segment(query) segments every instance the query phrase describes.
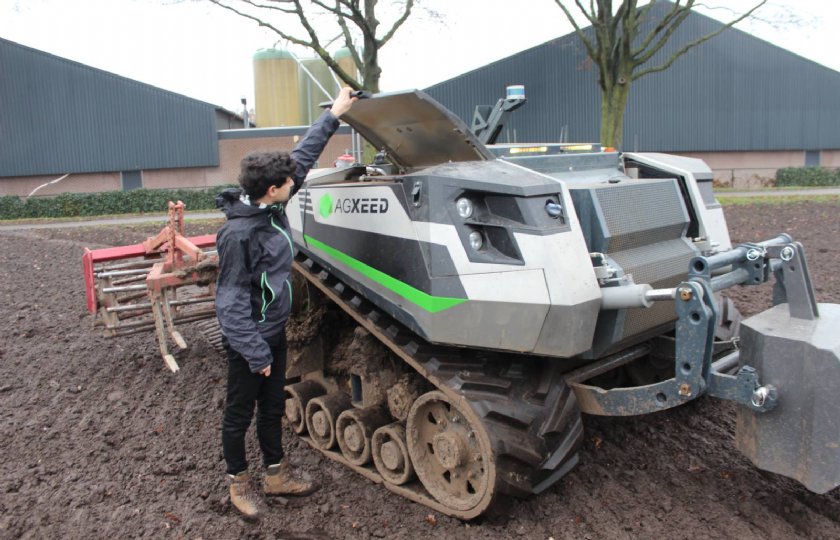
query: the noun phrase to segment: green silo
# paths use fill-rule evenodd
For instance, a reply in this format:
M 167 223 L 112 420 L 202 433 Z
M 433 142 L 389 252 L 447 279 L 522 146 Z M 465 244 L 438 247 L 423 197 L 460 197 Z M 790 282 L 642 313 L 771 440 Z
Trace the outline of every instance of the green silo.
M 255 100 L 256 122 L 258 127 L 296 126 L 303 124 L 299 108 L 300 98 L 299 76 L 297 63 L 291 52 L 281 49 L 263 49 L 256 52 L 253 56 L 253 60 L 255 83 Z

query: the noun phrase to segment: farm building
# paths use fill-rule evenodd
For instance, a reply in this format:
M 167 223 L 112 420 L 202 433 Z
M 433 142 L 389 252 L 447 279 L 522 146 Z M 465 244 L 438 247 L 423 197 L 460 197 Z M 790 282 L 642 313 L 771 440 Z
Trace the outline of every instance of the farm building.
M 648 75 L 632 83 L 624 124 L 622 150 L 673 153 L 704 159 L 723 183 L 735 178 L 741 186 L 774 177 L 777 168 L 795 166 L 840 167 L 840 73 L 732 27 L 681 57 L 668 70 Z M 528 103 L 512 115 L 498 142 L 598 142 L 600 122 L 600 93 L 597 70 L 576 34 L 571 33 L 427 88 L 427 92 L 470 124 L 476 105 L 491 105 L 504 95 L 506 85 L 524 85 Z M 649 65 L 659 65 L 687 43 L 721 28 L 720 22 L 692 11 L 667 44 L 652 59 Z M 665 1 L 652 9 L 661 12 L 672 7 Z
M 140 188 L 202 188 L 235 182 L 241 157 L 253 150 L 292 149 L 307 126 L 258 129 L 244 129 L 244 119 L 231 111 L 34 49 L 0 38 L 0 104 L 0 195 L 26 196 L 39 188 L 37 196 L 47 196 L 65 192 L 96 192 Z M 341 128 L 325 150 L 325 156 L 338 157 L 350 144 L 349 129 Z
M 234 182 L 239 160 L 247 151 L 263 149 L 291 149 L 306 127 L 244 129 L 243 119 L 231 111 L 11 42 L 0 38 L 0 103 L 0 195 L 27 195 L 39 187 L 38 196 L 69 192 L 93 192 L 136 188 L 205 187 Z M 768 182 L 780 167 L 815 165 L 840 168 L 840 74 L 737 29 L 730 29 L 679 58 L 669 69 L 633 81 L 624 124 L 623 150 L 674 153 L 704 159 L 715 172 L 716 180 L 744 187 Z M 525 85 L 528 103 L 511 116 L 498 142 L 597 142 L 600 123 L 600 94 L 596 69 L 576 35 L 569 34 L 425 89 L 428 93 L 470 124 L 476 105 L 493 105 L 511 83 Z M 653 65 L 660 63 L 683 45 L 722 26 L 720 22 L 692 12 L 670 41 L 652 60 Z M 352 146 L 349 128 L 342 128 L 324 153 L 331 160 Z M 301 91 L 299 107 L 313 108 L 313 93 Z M 258 58 L 265 62 L 265 52 L 255 55 L 255 70 Z M 665 1 L 654 9 L 668 9 Z M 284 59 L 271 57 L 274 64 Z

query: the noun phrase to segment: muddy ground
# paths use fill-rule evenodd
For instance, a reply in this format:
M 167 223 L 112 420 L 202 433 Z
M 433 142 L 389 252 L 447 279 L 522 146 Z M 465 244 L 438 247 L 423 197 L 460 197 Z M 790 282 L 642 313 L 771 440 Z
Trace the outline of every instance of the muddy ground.
M 327 488 L 304 500 L 273 500 L 259 525 L 244 524 L 229 506 L 219 436 L 224 395 L 225 361 L 198 335 L 187 336 L 191 348 L 178 356 L 182 371 L 175 375 L 163 368 L 152 334 L 107 340 L 92 330 L 92 318 L 85 310 L 80 261 L 82 246 L 98 247 L 138 242 L 160 226 L 137 228 L 70 229 L 0 234 L 0 296 L 4 337 L 0 344 L 0 456 L 0 537 L 5 538 L 412 538 L 736 538 L 741 539 L 840 538 L 840 490 L 817 496 L 791 480 L 757 470 L 734 449 L 734 405 L 705 398 L 677 410 L 631 419 L 585 418 L 586 435 L 579 466 L 555 486 L 533 500 L 509 502 L 492 515 L 465 524 L 403 499 L 325 459 L 286 431 L 285 444 L 292 462 Z M 840 207 L 836 202 L 728 207 L 727 213 L 735 241 L 760 240 L 787 230 L 806 245 L 819 300 L 840 303 L 840 247 Z M 770 289 L 766 286 L 737 291 L 734 295 L 740 310 L 750 314 L 770 306 Z M 195 235 L 215 229 L 217 223 L 190 227 Z M 255 436 L 249 434 L 249 453 L 257 465 Z

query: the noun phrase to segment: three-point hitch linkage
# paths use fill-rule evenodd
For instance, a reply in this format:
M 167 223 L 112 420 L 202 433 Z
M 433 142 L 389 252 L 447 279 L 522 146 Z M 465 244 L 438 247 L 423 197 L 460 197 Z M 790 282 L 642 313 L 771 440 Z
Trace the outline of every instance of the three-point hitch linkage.
M 605 389 L 584 382 L 652 352 L 650 343 L 641 344 L 567 374 L 582 411 L 594 415 L 623 416 L 644 414 L 679 406 L 704 394 L 740 403 L 736 444 L 758 467 L 795 478 L 811 490 L 822 494 L 840 484 L 840 421 L 836 414 L 839 404 L 831 381 L 840 380 L 840 334 L 840 305 L 817 304 L 802 245 L 783 234 L 768 241 L 740 245 L 727 252 L 692 258 L 687 280 L 672 289 L 642 289 L 640 303 L 674 299 L 678 318 L 674 334 L 674 377 L 644 386 Z M 714 331 L 719 314 L 713 294 L 735 285 L 759 285 L 774 275 L 773 308 L 741 322 L 741 335 L 736 349 L 715 359 Z

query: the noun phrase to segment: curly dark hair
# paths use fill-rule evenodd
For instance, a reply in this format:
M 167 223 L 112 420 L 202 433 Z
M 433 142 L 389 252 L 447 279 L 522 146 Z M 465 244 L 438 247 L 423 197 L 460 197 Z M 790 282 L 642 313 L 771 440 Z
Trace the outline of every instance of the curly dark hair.
M 284 184 L 287 178 L 291 176 L 296 168 L 296 164 L 287 151 L 272 151 L 270 152 L 253 152 L 245 156 L 241 161 L 241 170 L 238 181 L 246 194 L 252 199 L 259 199 L 265 195 L 271 185 L 279 186 Z

